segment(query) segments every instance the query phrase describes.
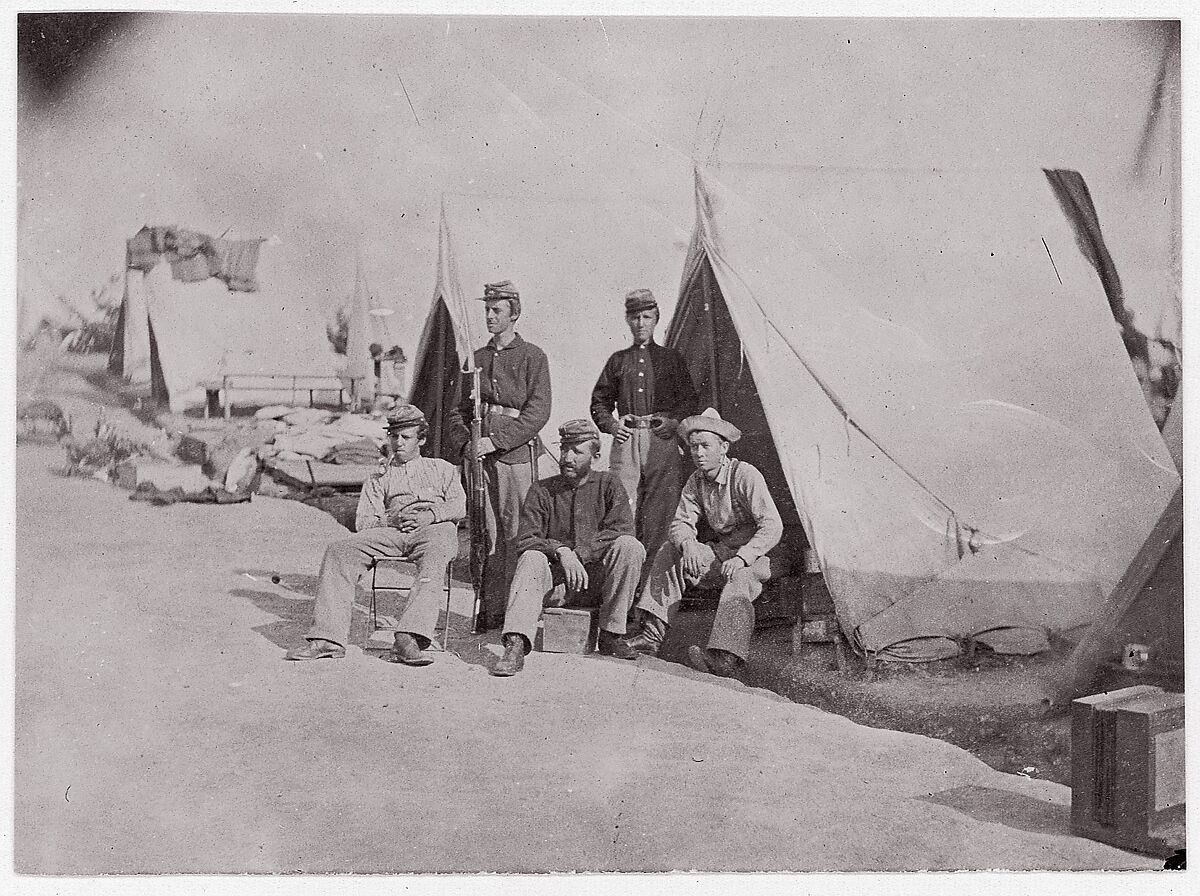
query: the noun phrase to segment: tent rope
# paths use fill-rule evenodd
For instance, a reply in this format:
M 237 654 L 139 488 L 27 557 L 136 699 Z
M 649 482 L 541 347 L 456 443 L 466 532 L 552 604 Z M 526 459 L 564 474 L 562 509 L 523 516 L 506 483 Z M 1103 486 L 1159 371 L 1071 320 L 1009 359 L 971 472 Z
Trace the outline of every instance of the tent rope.
M 984 537 L 996 543 L 1003 543 L 1013 550 L 1049 561 L 1086 579 L 1092 578 L 1095 573 L 1064 561 L 1061 557 L 1047 555 L 1005 538 L 994 535 L 974 525 L 963 523 L 955 510 L 927 486 L 922 480 L 906 467 L 864 429 L 851 415 L 833 391 L 811 367 L 781 329 L 771 319 L 760 301 L 743 277 L 717 252 L 715 252 L 705 233 L 702 237 L 703 250 L 708 257 L 711 266 L 713 257 L 721 262 L 729 273 L 740 282 L 764 321 L 777 333 L 796 359 L 842 416 L 847 428 L 852 427 L 866 439 L 901 472 L 942 508 L 959 529 Z

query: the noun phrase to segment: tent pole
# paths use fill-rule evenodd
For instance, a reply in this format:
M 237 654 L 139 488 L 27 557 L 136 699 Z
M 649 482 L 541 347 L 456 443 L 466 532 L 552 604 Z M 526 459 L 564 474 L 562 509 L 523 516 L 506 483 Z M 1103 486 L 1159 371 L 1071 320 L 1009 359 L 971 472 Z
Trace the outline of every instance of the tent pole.
M 434 401 L 434 449 L 430 456 L 443 457 L 443 417 L 444 395 L 446 387 L 445 364 L 445 329 L 440 319 L 442 314 L 435 314 L 436 334 L 435 369 L 438 373 Z M 438 312 L 442 311 L 439 305 Z
M 719 376 L 717 362 L 717 338 L 713 297 L 711 266 L 706 255 L 703 261 L 701 272 L 701 285 L 705 311 L 707 315 L 709 334 L 708 346 L 709 360 L 709 374 L 711 393 L 711 405 L 718 413 L 722 413 L 721 406 Z

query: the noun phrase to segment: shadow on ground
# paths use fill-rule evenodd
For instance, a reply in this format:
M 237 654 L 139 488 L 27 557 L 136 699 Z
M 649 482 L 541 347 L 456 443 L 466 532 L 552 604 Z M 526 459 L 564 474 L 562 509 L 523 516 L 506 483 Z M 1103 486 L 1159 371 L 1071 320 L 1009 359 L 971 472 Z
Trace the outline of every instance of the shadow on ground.
M 243 575 L 260 582 L 268 582 L 286 590 L 310 597 L 315 597 L 317 593 L 318 576 L 304 574 L 282 573 L 258 569 L 236 569 L 234 574 Z
M 1069 807 L 1041 801 L 1026 795 L 1004 790 L 973 785 L 966 785 L 919 798 L 924 801 L 952 808 L 978 821 L 996 824 L 1032 833 L 1067 836 L 1071 834 Z
M 232 596 L 251 602 L 258 610 L 276 617 L 275 621 L 252 627 L 254 631 L 276 646 L 286 650 L 302 645 L 313 619 L 313 602 L 317 589 L 317 577 L 303 574 L 277 573 L 254 569 L 238 569 L 238 573 L 292 593 L 295 597 L 281 591 L 247 588 L 233 588 L 228 593 Z M 502 652 L 500 630 L 476 634 L 469 632 L 470 620 L 467 615 L 450 612 L 450 630 L 446 651 L 468 664 L 490 670 Z M 390 651 L 390 640 L 386 631 L 372 643 L 369 628 L 369 594 L 360 589 L 353 604 L 349 646 L 360 645 L 365 654 L 386 660 Z M 439 616 L 437 637 L 429 649 L 435 653 L 441 652 L 443 613 Z
M 251 627 L 254 631 L 278 647 L 289 649 L 300 645 L 312 621 L 312 600 L 306 597 L 291 597 L 272 591 L 238 588 L 230 590 L 229 595 L 250 601 L 257 609 L 277 617 L 277 621 Z

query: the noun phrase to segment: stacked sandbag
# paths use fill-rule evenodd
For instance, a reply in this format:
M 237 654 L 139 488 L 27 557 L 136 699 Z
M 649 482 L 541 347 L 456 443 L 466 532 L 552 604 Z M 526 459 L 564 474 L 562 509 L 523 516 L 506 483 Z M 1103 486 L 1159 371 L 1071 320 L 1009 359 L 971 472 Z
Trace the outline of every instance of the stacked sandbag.
M 380 447 L 368 437 L 357 440 L 340 444 L 335 448 L 324 458 L 325 462 L 337 464 L 370 464 L 378 462 L 381 457 Z
M 260 449 L 260 457 L 289 461 L 324 461 L 335 457 L 337 463 L 376 463 L 385 439 L 384 419 L 350 414 L 333 419 L 331 412 L 306 408 L 292 409 L 283 412 L 271 407 L 271 419 L 283 427 L 269 444 Z

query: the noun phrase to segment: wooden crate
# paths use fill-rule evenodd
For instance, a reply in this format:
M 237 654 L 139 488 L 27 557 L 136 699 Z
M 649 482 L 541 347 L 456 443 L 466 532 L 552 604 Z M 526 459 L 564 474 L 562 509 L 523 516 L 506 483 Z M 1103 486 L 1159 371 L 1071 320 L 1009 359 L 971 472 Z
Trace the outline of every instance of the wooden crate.
M 1076 699 L 1072 705 L 1072 829 L 1078 834 L 1122 848 L 1166 857 L 1184 845 L 1185 788 L 1184 783 L 1184 695 L 1142 685 Z
M 562 607 L 554 607 L 543 610 L 541 651 L 546 652 L 585 654 L 591 652 L 595 645 L 596 614 L 590 610 Z

